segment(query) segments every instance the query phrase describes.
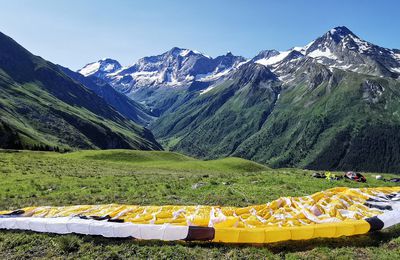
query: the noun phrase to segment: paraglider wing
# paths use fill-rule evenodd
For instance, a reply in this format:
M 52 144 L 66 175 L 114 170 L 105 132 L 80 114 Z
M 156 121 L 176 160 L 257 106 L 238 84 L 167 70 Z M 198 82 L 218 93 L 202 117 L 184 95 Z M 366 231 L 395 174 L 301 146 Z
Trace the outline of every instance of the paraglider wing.
M 106 237 L 130 237 L 138 239 L 146 239 L 198 241 L 202 240 L 226 243 L 269 243 L 290 240 L 303 240 L 321 237 L 330 238 L 355 235 L 383 229 L 400 223 L 400 187 L 354 189 L 350 188 L 334 188 L 303 197 L 282 197 L 266 204 L 243 207 L 189 206 L 176 205 L 154 206 L 124 205 L 113 204 L 103 205 L 83 205 L 59 207 L 28 207 L 13 211 L 6 211 L 0 212 L 0 229 L 12 229 L 63 234 L 73 233 L 91 235 L 100 235 Z

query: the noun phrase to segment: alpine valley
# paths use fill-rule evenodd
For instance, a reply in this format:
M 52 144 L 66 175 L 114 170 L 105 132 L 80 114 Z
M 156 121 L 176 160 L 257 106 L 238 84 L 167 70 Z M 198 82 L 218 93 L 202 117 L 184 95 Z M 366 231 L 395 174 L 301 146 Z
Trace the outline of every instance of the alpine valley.
M 104 59 L 87 65 L 78 72 L 87 77 L 96 77 L 108 83 L 115 89 L 148 108 L 157 118 L 149 126 L 159 141 L 168 149 L 207 159 L 228 156 L 237 156 L 263 163 L 273 167 L 301 167 L 317 169 L 344 169 L 395 172 L 400 170 L 400 50 L 383 48 L 363 40 L 345 27 L 336 27 L 303 47 L 295 47 L 287 51 L 265 50 L 250 60 L 230 53 L 214 58 L 192 50 L 176 48 L 160 55 L 142 58 L 132 66 L 122 67 L 116 60 Z
M 76 72 L 53 64 L 31 54 L 8 37 L 0 35 L 0 134 L 2 147 L 27 148 L 41 144 L 74 149 L 91 148 L 101 148 L 163 149 L 158 142 L 166 149 L 206 159 L 235 156 L 253 160 L 274 167 L 298 167 L 316 169 L 360 170 L 382 172 L 400 172 L 400 50 L 384 48 L 363 40 L 345 27 L 336 27 L 303 47 L 295 47 L 286 51 L 264 50 L 250 59 L 228 53 L 214 58 L 193 50 L 176 47 L 160 55 L 141 58 L 131 66 L 122 66 L 118 61 L 108 58 L 88 64 Z

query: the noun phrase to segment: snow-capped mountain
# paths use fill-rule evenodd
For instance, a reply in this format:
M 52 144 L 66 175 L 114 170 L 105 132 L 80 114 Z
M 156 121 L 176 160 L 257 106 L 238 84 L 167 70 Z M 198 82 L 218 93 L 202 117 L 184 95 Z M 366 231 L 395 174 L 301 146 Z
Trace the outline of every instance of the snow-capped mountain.
M 86 65 L 83 69 L 77 71 L 85 76 L 94 75 L 103 78 L 114 87 L 121 92 L 129 94 L 139 88 L 148 87 L 158 87 L 162 86 L 171 87 L 179 87 L 190 86 L 194 81 L 205 82 L 211 82 L 225 76 L 243 62 L 245 58 L 239 56 L 235 56 L 231 53 L 213 58 L 196 51 L 176 47 L 160 55 L 141 58 L 139 61 L 131 66 L 121 68 L 118 62 L 108 59 Z
M 104 80 L 117 90 L 134 100 L 150 108 L 155 114 L 160 115 L 169 110 L 173 110 L 197 95 L 201 95 L 210 92 L 227 80 L 245 63 L 256 63 L 264 65 L 277 76 L 279 80 L 287 84 L 296 83 L 297 73 L 308 73 L 312 71 L 324 74 L 330 74 L 336 69 L 375 76 L 400 79 L 400 50 L 383 48 L 363 40 L 345 27 L 335 27 L 303 47 L 294 47 L 286 51 L 267 50 L 262 51 L 251 60 L 247 60 L 240 56 L 236 56 L 229 52 L 225 55 L 214 58 L 196 51 L 176 47 L 160 55 L 144 57 L 131 66 L 123 67 L 116 61 L 108 59 L 89 64 L 78 72 L 86 76 L 95 76 Z M 315 78 L 320 78 L 317 74 Z
M 225 55 L 214 58 L 193 50 L 178 48 L 176 47 L 160 55 L 145 57 L 131 66 L 123 67 L 117 61 L 110 59 L 104 59 L 87 65 L 77 72 L 85 76 L 94 76 L 104 79 L 120 92 L 130 94 L 140 88 L 147 87 L 182 87 L 189 86 L 194 82 L 207 82 L 208 85 L 225 78 L 247 60 L 242 57 L 233 55 L 229 52 Z M 400 50 L 383 48 L 361 39 L 347 28 L 342 26 L 330 30 L 317 39 L 302 47 L 295 47 L 287 51 L 263 50 L 249 62 L 255 62 L 266 66 L 278 75 L 281 79 L 290 78 L 292 73 L 302 64 L 309 59 L 327 66 L 332 70 L 334 68 L 372 75 L 396 78 L 400 78 Z
M 109 58 L 105 58 L 96 62 L 90 63 L 84 66 L 82 69 L 78 70 L 78 74 L 79 73 L 86 77 L 91 76 L 95 76 L 99 78 L 104 78 L 107 74 L 115 72 L 121 69 L 122 67 L 118 61 Z
M 307 57 L 313 59 L 319 63 L 327 66 L 332 69 L 334 68 L 372 75 L 379 76 L 386 76 L 396 78 L 400 77 L 400 58 L 399 51 L 380 47 L 361 39 L 347 28 L 342 26 L 330 30 L 322 36 L 303 47 L 295 47 L 287 51 L 280 52 L 272 51 L 262 51 L 269 55 L 257 55 L 252 61 L 266 66 L 279 75 L 283 77 L 288 70 L 295 63 Z

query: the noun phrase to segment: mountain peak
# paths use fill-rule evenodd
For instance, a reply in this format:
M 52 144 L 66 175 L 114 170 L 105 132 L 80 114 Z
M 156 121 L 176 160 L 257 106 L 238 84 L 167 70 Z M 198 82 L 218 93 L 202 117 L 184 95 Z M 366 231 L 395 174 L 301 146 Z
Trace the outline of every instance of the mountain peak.
M 79 73 L 86 77 L 89 76 L 96 74 L 100 74 L 111 73 L 116 71 L 122 68 L 121 64 L 116 60 L 109 58 L 104 58 L 96 62 L 90 63 L 84 66 L 82 69 L 78 70 L 78 74 Z
M 320 37 L 301 48 L 296 49 L 304 54 L 308 54 L 317 50 L 321 50 L 319 51 L 325 53 L 327 48 L 329 49 L 332 48 L 332 45 L 336 45 L 343 41 L 349 42 L 348 40 L 360 42 L 362 40 L 351 31 L 351 30 L 344 26 L 339 26 L 333 28 Z M 313 53 L 319 55 L 321 53 Z M 330 54 L 326 53 L 325 56 Z
M 333 39 L 336 43 L 340 42 L 342 39 L 350 35 L 358 38 L 351 30 L 344 26 L 338 26 L 340 27 L 336 27 L 328 31 L 325 35 L 325 37 L 329 37 Z
M 101 62 L 114 63 L 120 63 L 116 60 L 111 58 L 104 57 L 106 58 L 103 58 L 97 62 Z
M 205 55 L 202 53 L 198 51 L 184 48 L 177 47 L 173 47 L 172 49 L 167 52 L 167 53 L 177 57 L 178 56 L 186 57 L 187 56 L 196 55 L 200 55 L 205 57 L 210 58 L 209 56 Z
M 345 26 L 337 26 L 339 27 L 335 27 L 329 31 L 332 34 L 337 34 L 344 35 L 353 34 L 353 32 Z
M 183 50 L 186 50 L 183 48 L 178 47 L 174 47 L 172 48 L 171 48 L 168 52 L 172 54 L 177 54 Z

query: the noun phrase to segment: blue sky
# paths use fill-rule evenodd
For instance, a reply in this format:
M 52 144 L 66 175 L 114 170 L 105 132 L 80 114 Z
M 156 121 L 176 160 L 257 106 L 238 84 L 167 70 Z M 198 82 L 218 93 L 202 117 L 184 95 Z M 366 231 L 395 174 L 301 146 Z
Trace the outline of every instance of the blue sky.
M 376 44 L 390 48 L 400 48 L 400 1 L 392 0 L 371 1 L 363 0 L 354 1 L 280 0 L 273 1 L 243 0 L 156 0 L 137 1 L 131 0 L 98 1 L 92 0 L 20 0 L 16 1 L 0 0 L 0 31 L 12 37 L 30 51 L 55 63 L 77 69 L 89 62 L 108 57 L 117 59 L 124 65 L 132 64 L 140 57 L 159 54 L 175 46 L 194 49 L 212 56 L 216 56 L 231 51 L 235 54 L 251 58 L 263 49 L 272 49 L 285 50 L 294 46 L 302 46 L 336 26 L 345 25 L 362 38 Z

